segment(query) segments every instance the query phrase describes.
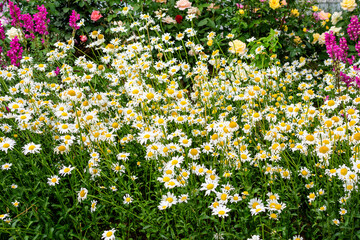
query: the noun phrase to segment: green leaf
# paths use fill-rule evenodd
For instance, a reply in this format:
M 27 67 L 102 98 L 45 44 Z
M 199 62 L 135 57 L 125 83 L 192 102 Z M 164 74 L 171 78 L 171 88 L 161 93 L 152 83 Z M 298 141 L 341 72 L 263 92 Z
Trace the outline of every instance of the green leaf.
M 356 51 L 355 46 L 351 45 L 348 46 L 350 51 L 355 52 Z
M 201 20 L 198 24 L 199 27 L 206 25 L 208 21 L 208 18 Z
M 211 20 L 211 19 L 207 19 L 209 20 L 209 25 L 213 28 L 215 28 L 216 27 L 214 21 Z
M 204 4 L 202 4 L 198 6 L 198 8 L 200 11 L 200 13 L 203 9 L 204 8 L 210 6 L 210 4 L 208 3 Z

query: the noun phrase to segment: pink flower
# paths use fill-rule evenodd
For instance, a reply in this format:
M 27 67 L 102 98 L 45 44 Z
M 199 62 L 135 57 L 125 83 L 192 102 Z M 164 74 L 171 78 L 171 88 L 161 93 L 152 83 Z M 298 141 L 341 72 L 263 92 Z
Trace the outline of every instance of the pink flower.
M 100 11 L 93 11 L 91 15 L 91 20 L 94 21 L 98 21 L 102 16 L 100 13 Z
M 192 3 L 187 0 L 178 0 L 176 3 L 175 9 L 176 8 L 178 8 L 180 10 L 184 10 L 191 7 Z
M 282 6 L 287 6 L 287 4 L 286 0 L 282 0 L 281 3 Z
M 76 21 L 80 19 L 80 14 L 79 14 L 74 10 L 72 10 L 72 13 L 69 19 L 69 23 L 70 27 L 71 27 L 75 30 L 79 29 L 80 28 L 77 24 Z
M 319 14 L 318 12 L 318 16 L 320 20 L 328 20 L 329 18 L 329 14 L 323 11 L 322 10 Z
M 85 35 L 80 35 L 80 41 L 85 42 L 87 41 L 87 36 Z

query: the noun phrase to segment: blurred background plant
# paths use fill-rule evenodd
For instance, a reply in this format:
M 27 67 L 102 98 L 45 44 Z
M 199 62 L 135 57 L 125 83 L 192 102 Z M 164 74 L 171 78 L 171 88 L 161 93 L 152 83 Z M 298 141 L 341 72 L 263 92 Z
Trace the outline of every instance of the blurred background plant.
M 270 29 L 274 29 L 275 33 L 282 45 L 273 52 L 281 62 L 292 61 L 300 55 L 316 61 L 323 62 L 327 57 L 325 50 L 325 32 L 332 32 L 340 36 L 347 30 L 343 28 L 349 24 L 350 16 L 360 14 L 360 10 L 346 0 L 341 4 L 343 11 L 332 14 L 320 9 L 314 1 L 274 0 L 246 0 L 242 1 L 232 0 L 223 1 L 217 0 L 207 0 L 181 1 L 185 4 L 182 8 L 176 0 L 145 0 L 141 1 L 93 0 L 58 1 L 54 0 L 41 0 L 37 1 L 13 1 L 21 17 L 19 26 L 12 26 L 8 0 L 0 5 L 0 14 L 2 26 L 0 40 L 6 53 L 9 49 L 11 39 L 5 37 L 5 33 L 10 32 L 13 37 L 17 31 L 24 33 L 25 39 L 18 36 L 25 53 L 36 51 L 40 57 L 44 57 L 42 50 L 58 41 L 69 40 L 73 35 L 75 44 L 80 51 L 75 55 L 79 55 L 86 51 L 84 47 L 90 33 L 94 31 L 99 31 L 106 37 L 111 35 L 110 28 L 115 25 L 129 23 L 120 21 L 119 13 L 127 6 L 131 6 L 134 10 L 132 17 L 150 13 L 156 13 L 155 23 L 161 27 L 161 31 L 177 33 L 193 28 L 197 30 L 194 36 L 204 46 L 210 47 L 202 51 L 208 55 L 214 47 L 219 47 L 225 52 L 229 46 L 223 40 L 227 38 L 239 39 L 244 42 L 249 39 L 258 39 L 270 36 Z M 74 34 L 68 22 L 73 10 L 76 12 L 84 26 Z M 36 32 L 37 25 L 35 18 L 42 10 L 46 15 L 46 34 Z M 35 29 L 31 34 L 31 27 L 24 22 L 33 22 Z M 9 58 L 3 55 L 2 61 L 10 62 Z M 214 32 L 216 36 L 209 38 L 208 32 Z M 349 46 L 352 52 L 356 46 Z M 125 35 L 123 40 L 127 40 Z M 312 68 L 316 68 L 316 63 Z

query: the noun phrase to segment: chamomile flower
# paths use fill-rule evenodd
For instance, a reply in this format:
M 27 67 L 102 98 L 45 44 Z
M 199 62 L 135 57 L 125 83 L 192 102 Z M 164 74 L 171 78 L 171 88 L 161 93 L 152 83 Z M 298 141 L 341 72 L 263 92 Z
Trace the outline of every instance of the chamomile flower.
M 324 212 L 322 211 L 326 211 L 327 208 L 326 205 L 324 205 L 320 207 L 319 210 L 320 211 Z
M 223 218 L 229 216 L 228 213 L 229 212 L 232 210 L 228 208 L 224 205 L 222 205 L 218 206 L 219 207 L 213 209 L 212 211 L 212 215 L 217 215 L 219 217 Z
M 302 238 L 300 235 L 296 235 L 292 237 L 294 238 L 291 240 L 303 240 L 303 236 Z
M 332 221 L 335 225 L 339 226 L 340 225 L 340 221 L 337 219 L 333 219 Z
M 218 185 L 218 181 L 213 180 L 209 178 L 206 178 L 205 180 L 206 182 L 201 184 L 200 192 L 201 191 L 205 191 L 205 196 L 209 195 L 212 192 L 216 193 L 216 188 Z
M 13 206 L 18 207 L 19 207 L 20 201 L 19 203 L 16 199 L 14 202 L 11 202 Z
M 127 161 L 129 156 L 130 156 L 130 153 L 120 153 L 117 155 L 117 159 L 119 160 L 123 160 L 125 163 Z
M 88 190 L 85 188 L 81 188 L 79 192 L 78 193 L 78 201 L 80 202 L 86 199 L 87 198 Z
M 33 154 L 35 153 L 39 153 L 41 150 L 41 144 L 36 144 L 32 142 L 27 144 L 23 147 L 23 151 L 24 155 L 27 155 L 29 153 Z
M 0 220 L 3 220 L 5 219 L 10 215 L 6 214 L 0 214 Z
M 51 186 L 56 186 L 54 185 L 59 184 L 59 182 L 60 178 L 57 176 L 55 175 L 47 179 L 48 180 L 48 184 Z
M 188 201 L 189 199 L 190 201 L 188 194 L 183 194 L 179 196 L 178 199 L 179 203 L 183 203 L 183 202 L 187 203 Z
M 300 168 L 299 172 L 299 176 L 303 176 L 301 177 L 308 179 L 310 176 L 311 175 L 309 170 L 305 167 L 301 167 L 303 168 Z
M 250 209 L 250 211 L 252 215 L 256 215 L 262 212 L 265 212 L 266 209 L 265 206 L 264 206 L 260 204 L 261 205 L 257 205 L 256 208 L 254 208 Z
M 6 154 L 8 150 L 12 150 L 14 147 L 16 143 L 13 139 L 5 137 L 5 139 L 4 137 L 0 143 L 0 150 L 4 151 Z
M 233 203 L 234 203 L 238 202 L 242 200 L 241 196 L 239 194 L 235 194 L 230 198 L 230 202 Z
M 199 159 L 200 157 L 200 152 L 201 154 L 200 149 L 201 148 L 194 148 L 190 149 L 188 153 L 188 157 L 189 157 L 194 160 Z
M 248 204 L 248 207 L 251 209 L 257 209 L 255 208 L 259 205 L 263 205 L 262 201 L 261 200 L 257 198 L 254 198 L 250 200 Z
M 167 201 L 163 200 L 163 202 L 162 200 L 158 206 L 159 211 L 160 210 L 164 210 L 170 207 L 169 206 L 169 205 Z
M 96 200 L 92 200 L 91 202 L 91 206 L 90 209 L 91 213 L 95 212 L 96 210 L 97 205 L 97 201 Z
M 192 143 L 192 140 L 187 138 L 180 138 L 179 140 L 179 144 L 183 146 L 184 147 L 190 147 Z
M 102 235 L 102 239 L 107 240 L 115 240 L 116 236 L 115 235 L 116 230 L 113 228 L 113 229 L 105 231 L 104 232 Z
M 1 168 L 3 170 L 10 170 L 12 165 L 11 163 L 6 163 L 2 165 Z
M 347 212 L 347 210 L 343 208 L 340 208 L 339 214 L 341 215 L 345 215 Z
M 129 205 L 133 200 L 133 199 L 129 194 L 125 194 L 127 195 L 123 196 L 123 203 Z
M 60 175 L 63 176 L 70 175 L 72 170 L 76 169 L 74 168 L 76 167 L 72 167 L 71 165 L 67 166 L 63 166 L 59 172 Z
M 315 192 L 314 194 L 313 192 L 308 195 L 309 202 L 310 202 L 314 201 L 316 197 Z

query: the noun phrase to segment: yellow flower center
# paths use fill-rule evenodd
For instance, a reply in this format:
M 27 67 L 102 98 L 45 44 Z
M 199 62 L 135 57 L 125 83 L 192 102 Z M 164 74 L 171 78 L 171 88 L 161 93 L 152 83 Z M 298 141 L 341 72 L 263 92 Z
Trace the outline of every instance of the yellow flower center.
M 334 106 L 335 105 L 335 101 L 331 100 L 328 102 L 328 106 Z
M 323 154 L 326 154 L 329 150 L 330 149 L 326 146 L 323 146 L 319 148 L 319 152 Z
M 85 197 L 86 192 L 84 191 L 86 190 L 81 190 L 80 195 L 80 197 L 83 197 L 81 198 Z
M 342 168 L 344 169 L 341 169 L 340 174 L 341 172 L 341 175 L 345 176 L 347 174 L 348 170 L 346 168 Z
M 198 150 L 196 149 L 191 149 L 190 154 L 195 156 L 196 155 L 198 154 Z

